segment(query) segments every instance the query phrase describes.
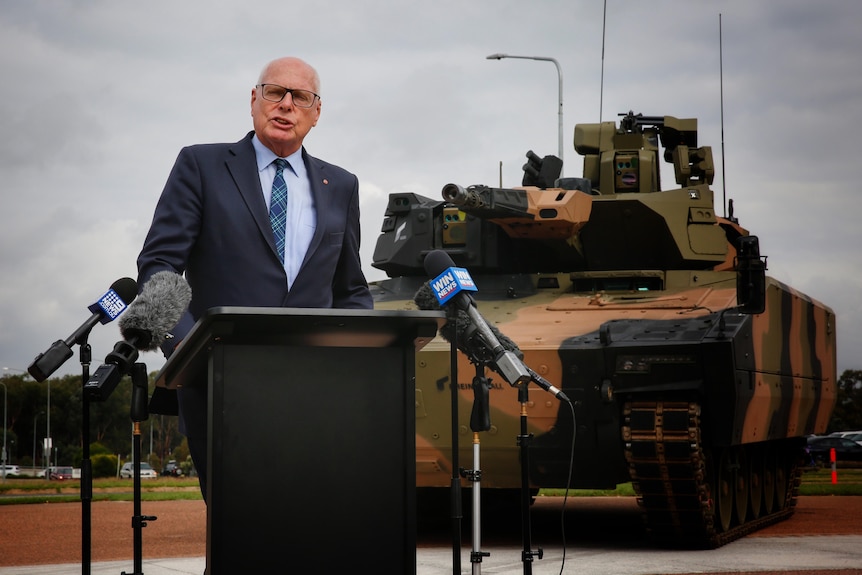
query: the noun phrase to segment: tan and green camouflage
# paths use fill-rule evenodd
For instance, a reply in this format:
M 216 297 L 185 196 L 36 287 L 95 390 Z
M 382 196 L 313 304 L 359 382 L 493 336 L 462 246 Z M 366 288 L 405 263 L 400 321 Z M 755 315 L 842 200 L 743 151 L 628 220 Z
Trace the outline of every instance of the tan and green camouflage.
M 585 124 L 575 127 L 575 150 L 584 157 L 584 178 L 558 178 L 548 157 L 516 188 L 446 185 L 439 201 L 410 193 L 391 194 L 372 264 L 390 277 L 372 285 L 376 309 L 414 309 L 414 295 L 427 280 L 422 260 L 432 250 L 445 250 L 457 265 L 470 271 L 479 291 L 475 295 L 479 312 L 523 351 L 523 363 L 564 392 L 570 405 L 531 383 L 524 394 L 488 368 L 490 429 L 475 433 L 470 424 L 476 368 L 464 353 L 457 353 L 459 467 L 470 468 L 474 439 L 481 445 L 481 488 L 514 491 L 522 488 L 518 435 L 525 415 L 530 435 L 529 480 L 531 488 L 611 488 L 631 480 L 639 497 L 650 535 L 663 543 L 712 548 L 792 514 L 805 435 L 824 432 L 836 399 L 836 317 L 827 306 L 766 275 L 757 240 L 731 216 L 717 216 L 711 185 L 714 173 L 711 148 L 697 146 L 697 121 L 627 114 L 618 123 Z M 439 336 L 416 355 L 416 471 L 418 488 L 449 488 L 453 478 L 450 344 Z M 661 190 L 659 141 L 679 187 Z

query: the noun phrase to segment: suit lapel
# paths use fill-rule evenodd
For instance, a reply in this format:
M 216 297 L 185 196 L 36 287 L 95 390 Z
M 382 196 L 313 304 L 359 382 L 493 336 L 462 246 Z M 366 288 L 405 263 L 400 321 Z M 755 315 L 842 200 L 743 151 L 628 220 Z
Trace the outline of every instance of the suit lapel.
M 330 183 L 326 177 L 324 168 L 315 158 L 308 155 L 303 147 L 303 155 L 314 203 L 316 216 L 316 224 L 315 231 L 297 276 L 309 261 L 318 248 L 323 238 L 326 227 L 326 223 L 325 219 L 327 211 L 325 208 L 328 197 L 327 191 Z
M 257 170 L 257 161 L 251 139 L 254 132 L 250 132 L 244 139 L 236 143 L 230 149 L 231 156 L 226 160 L 226 165 L 244 202 L 248 208 L 261 233 L 274 253 L 276 253 L 276 249 L 268 212 L 261 188 L 259 176 Z

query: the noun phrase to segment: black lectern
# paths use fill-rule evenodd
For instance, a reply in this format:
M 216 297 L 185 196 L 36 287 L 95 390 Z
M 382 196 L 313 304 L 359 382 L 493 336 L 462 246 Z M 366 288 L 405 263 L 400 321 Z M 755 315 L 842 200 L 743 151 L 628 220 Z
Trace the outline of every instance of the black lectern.
M 342 573 L 365 572 L 399 575 L 416 572 L 415 431 L 414 353 L 434 337 L 445 318 L 443 312 L 221 307 L 210 310 L 191 331 L 159 373 L 157 385 L 168 387 L 207 386 L 209 397 L 209 449 L 207 529 L 207 562 L 209 575 L 245 573 Z

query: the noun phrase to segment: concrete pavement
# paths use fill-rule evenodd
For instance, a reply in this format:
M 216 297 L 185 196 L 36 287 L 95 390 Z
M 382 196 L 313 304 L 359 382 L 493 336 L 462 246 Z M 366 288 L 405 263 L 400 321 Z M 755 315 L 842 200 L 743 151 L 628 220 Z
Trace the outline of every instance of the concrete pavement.
M 653 549 L 626 549 L 574 544 L 567 547 L 564 566 L 562 547 L 544 548 L 544 558 L 532 561 L 531 572 L 538 575 L 561 573 L 599 575 L 631 575 L 736 572 L 786 572 L 840 570 L 841 574 L 862 573 L 862 535 L 837 535 L 830 536 L 754 537 L 744 538 L 716 550 L 688 551 Z M 479 571 L 489 575 L 514 575 L 524 573 L 520 546 L 482 548 L 491 555 L 483 560 Z M 143 560 L 143 575 L 201 575 L 205 567 L 205 557 Z M 422 547 L 417 550 L 417 575 L 453 575 L 452 549 L 444 547 Z M 0 567 L 0 575 L 70 575 L 83 573 L 79 564 Z M 133 575 L 133 561 L 97 562 L 91 565 L 91 575 Z M 471 573 L 470 548 L 463 547 L 460 573 Z M 357 572 L 374 572 L 373 565 L 365 566 L 357 565 Z M 320 574 L 326 574 L 325 559 L 321 559 Z

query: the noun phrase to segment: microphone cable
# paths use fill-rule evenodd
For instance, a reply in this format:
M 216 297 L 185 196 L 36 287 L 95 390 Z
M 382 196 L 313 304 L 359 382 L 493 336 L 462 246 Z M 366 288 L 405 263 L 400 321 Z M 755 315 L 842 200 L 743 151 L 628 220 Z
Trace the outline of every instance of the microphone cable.
M 562 508 L 560 517 L 561 523 L 562 553 L 561 567 L 559 573 L 562 575 L 566 560 L 566 552 L 567 548 L 565 530 L 565 514 L 569 491 L 572 478 L 576 435 L 577 430 L 575 413 L 573 405 L 571 401 L 564 401 L 563 403 L 569 406 L 571 412 L 573 427 L 571 442 L 570 460 Z

